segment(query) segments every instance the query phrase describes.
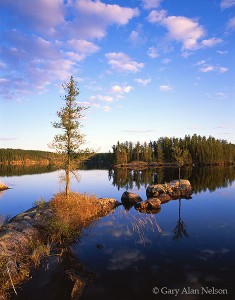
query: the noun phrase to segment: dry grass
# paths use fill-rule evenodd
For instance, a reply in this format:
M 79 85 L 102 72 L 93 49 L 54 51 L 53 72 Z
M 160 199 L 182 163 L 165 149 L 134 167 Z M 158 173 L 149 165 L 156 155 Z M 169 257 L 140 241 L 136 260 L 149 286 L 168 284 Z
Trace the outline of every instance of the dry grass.
M 94 196 L 86 194 L 81 194 L 73 192 L 67 197 L 65 193 L 60 193 L 55 195 L 50 204 L 54 212 L 54 218 L 50 221 L 48 229 L 49 235 L 50 240 L 54 243 L 59 243 L 70 242 L 80 235 L 82 229 L 90 225 L 92 221 L 93 221 L 99 217 L 100 207 L 98 203 L 98 199 Z

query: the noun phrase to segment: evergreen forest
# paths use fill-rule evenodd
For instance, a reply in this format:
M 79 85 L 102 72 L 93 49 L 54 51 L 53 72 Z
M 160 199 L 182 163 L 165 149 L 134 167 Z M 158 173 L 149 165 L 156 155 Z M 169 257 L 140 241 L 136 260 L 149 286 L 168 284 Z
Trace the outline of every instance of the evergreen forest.
M 172 155 L 173 148 L 177 146 L 184 150 L 188 150 L 188 155 L 186 164 L 209 165 L 220 165 L 235 164 L 235 144 L 229 143 L 225 140 L 216 139 L 211 136 L 207 137 L 194 134 L 193 136 L 187 135 L 183 138 L 170 137 L 161 137 L 156 141 L 151 141 L 148 143 L 141 144 L 140 142 L 134 143 L 130 142 L 118 143 L 112 147 L 113 153 L 114 164 L 126 164 L 135 161 L 142 161 L 148 163 L 155 163 L 161 164 L 174 162 L 174 159 Z
M 42 151 L 36 150 L 30 150 L 16 149 L 6 148 L 8 149 L 0 148 L 0 163 L 3 164 L 9 164 L 13 162 L 23 163 L 21 164 L 27 163 L 27 160 L 38 162 L 36 161 L 45 161 L 50 162 L 51 159 L 55 157 L 55 154 L 51 152 Z

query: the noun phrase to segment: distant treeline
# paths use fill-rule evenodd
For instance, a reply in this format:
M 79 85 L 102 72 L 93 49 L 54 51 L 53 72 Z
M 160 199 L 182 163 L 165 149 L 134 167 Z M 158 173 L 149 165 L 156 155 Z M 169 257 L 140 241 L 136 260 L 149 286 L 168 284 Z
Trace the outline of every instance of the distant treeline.
M 9 148 L 5 149 L 0 147 L 0 165 L 28 165 L 37 164 L 50 165 L 48 164 L 57 165 L 61 160 L 61 156 L 56 153 L 46 151 L 32 150 L 13 149 Z M 96 153 L 86 161 L 82 163 L 86 167 L 94 168 L 95 167 L 110 167 L 113 163 L 113 157 L 112 153 Z
M 95 154 L 91 157 L 85 162 L 84 161 L 84 166 L 90 168 L 108 168 L 112 166 L 114 162 L 113 159 L 113 154 L 109 152 L 110 153 L 97 153 Z
M 27 164 L 27 162 L 36 162 L 40 161 L 42 162 L 49 163 L 55 156 L 55 154 L 51 152 L 35 150 L 31 150 L 13 149 L 9 148 L 5 149 L 1 148 L 3 149 L 0 149 L 0 163 L 3 164 L 13 164 L 11 163 Z
M 213 137 L 207 137 L 194 134 L 193 136 L 186 135 L 184 138 L 174 138 L 162 137 L 155 141 L 151 141 L 148 143 L 140 144 L 140 142 L 133 144 L 132 142 L 118 143 L 113 146 L 113 154 L 114 164 L 125 164 L 134 161 L 143 161 L 149 163 L 156 162 L 160 163 L 158 164 L 175 161 L 172 155 L 172 148 L 176 146 L 180 147 L 182 149 L 187 149 L 189 152 L 188 158 L 186 163 L 189 164 L 209 165 L 216 164 L 235 164 L 235 144 L 229 143 L 225 140 L 220 140 Z

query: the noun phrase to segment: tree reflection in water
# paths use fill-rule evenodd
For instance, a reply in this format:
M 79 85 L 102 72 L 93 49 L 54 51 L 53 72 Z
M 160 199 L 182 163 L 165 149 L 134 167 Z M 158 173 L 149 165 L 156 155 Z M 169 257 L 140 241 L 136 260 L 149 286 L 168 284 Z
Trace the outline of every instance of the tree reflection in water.
M 109 170 L 109 180 L 112 180 L 112 184 L 119 189 L 124 187 L 127 191 L 137 186 L 138 190 L 142 186 L 146 187 L 154 183 L 154 174 L 157 173 L 157 183 L 162 183 L 169 182 L 179 177 L 177 168 L 148 168 L 141 170 L 132 170 L 125 168 L 117 168 Z M 189 180 L 193 188 L 194 193 L 199 193 L 204 191 L 208 189 L 210 191 L 214 191 L 218 188 L 222 187 L 226 187 L 232 184 L 235 180 L 235 167 L 233 166 L 228 167 L 214 166 L 208 167 L 200 167 L 202 168 L 194 167 L 186 167 L 182 168 L 182 178 Z
M 175 227 L 172 232 L 173 232 L 173 238 L 174 240 L 178 240 L 184 238 L 184 237 L 189 238 L 189 236 L 186 230 L 186 227 L 184 223 L 181 218 L 181 199 L 179 199 L 179 211 L 178 220 Z
M 162 183 L 169 182 L 177 177 L 177 168 L 148 168 L 141 170 L 132 170 L 125 168 L 116 168 L 112 170 L 109 170 L 109 179 L 118 189 L 123 188 L 130 190 L 136 187 L 139 189 L 142 187 L 147 188 L 147 186 L 156 183 Z M 206 190 L 213 191 L 218 188 L 222 187 L 226 187 L 232 184 L 235 179 L 235 170 L 234 166 L 228 167 L 213 167 L 198 168 L 183 168 L 182 173 L 182 177 L 189 180 L 193 188 L 193 192 L 196 194 Z M 129 207 L 125 207 L 125 216 L 128 217 L 133 231 L 138 233 L 140 237 L 141 243 L 145 244 L 144 236 L 144 232 L 149 225 L 152 226 L 153 218 L 152 220 L 153 215 L 149 214 L 145 214 L 145 220 L 139 214 L 137 215 L 128 214 L 128 212 L 133 206 Z M 183 238 L 189 238 L 189 236 L 185 224 L 181 218 L 181 199 L 179 199 L 179 217 L 175 227 L 172 232 L 174 240 L 179 240 Z M 154 219 L 155 229 L 156 227 L 160 233 L 161 231 L 160 227 L 157 224 L 156 220 Z

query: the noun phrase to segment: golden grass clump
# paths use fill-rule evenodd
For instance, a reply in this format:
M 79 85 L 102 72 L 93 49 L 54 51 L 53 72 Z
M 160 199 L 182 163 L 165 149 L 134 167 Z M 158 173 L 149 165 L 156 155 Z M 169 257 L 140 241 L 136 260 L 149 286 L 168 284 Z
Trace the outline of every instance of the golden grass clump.
M 51 221 L 49 226 L 50 230 L 50 237 L 54 243 L 55 242 L 71 241 L 80 234 L 82 229 L 87 226 L 99 216 L 100 208 L 98 199 L 94 196 L 86 194 L 82 194 L 71 192 L 67 197 L 65 193 L 60 193 L 55 195 L 53 199 L 49 202 L 54 212 L 54 216 Z

